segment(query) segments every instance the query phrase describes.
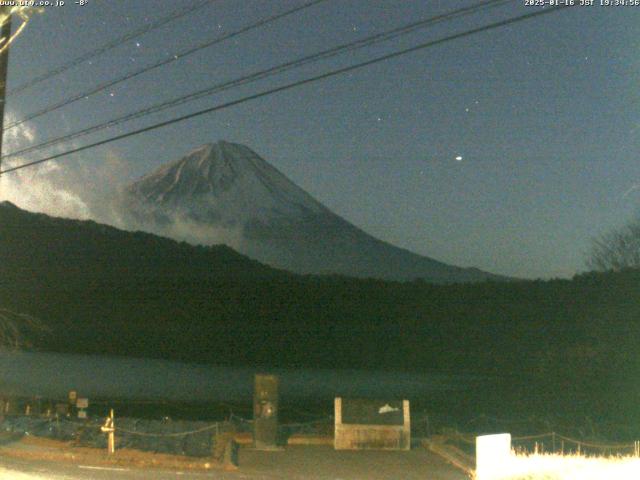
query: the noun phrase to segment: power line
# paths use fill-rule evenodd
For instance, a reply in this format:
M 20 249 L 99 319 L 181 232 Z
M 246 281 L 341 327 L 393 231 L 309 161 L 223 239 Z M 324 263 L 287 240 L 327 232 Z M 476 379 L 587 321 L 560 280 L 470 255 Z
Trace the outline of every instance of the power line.
M 103 130 L 134 119 L 139 118 L 216 93 L 238 86 L 256 81 L 313 62 L 329 58 L 345 52 L 365 47 L 410 33 L 420 28 L 488 8 L 492 8 L 515 0 L 488 0 L 470 7 L 463 8 L 452 12 L 432 17 L 352 42 L 341 45 L 264 70 L 259 71 L 237 79 L 221 83 L 193 93 L 125 115 L 107 122 L 92 126 L 79 131 L 10 153 L 2 158 L 9 158 L 45 148 L 56 144 Z
M 113 40 L 86 53 L 62 65 L 52 69 L 44 73 L 9 90 L 9 94 L 16 95 L 42 82 L 60 74 L 94 57 L 101 55 L 118 46 L 161 27 L 173 21 L 183 17 L 200 9 L 218 0 L 202 0 L 190 6 L 176 10 L 170 14 Z
M 81 130 L 12 152 L 1 159 L 4 159 L 21 155 L 46 148 L 67 141 L 94 133 L 139 118 L 173 107 L 239 86 L 257 81 L 316 61 L 328 59 L 348 51 L 359 49 L 411 33 L 425 27 L 490 8 L 494 8 L 515 0 L 486 0 L 475 5 L 463 8 L 447 13 L 434 16 L 354 41 L 336 46 L 322 51 L 232 80 L 217 84 L 202 90 L 136 111 L 109 121 L 94 125 Z
M 237 30 L 177 53 L 155 63 L 143 68 L 129 73 L 114 80 L 109 81 L 99 85 L 87 91 L 73 95 L 59 102 L 28 115 L 20 120 L 15 121 L 4 127 L 4 131 L 11 129 L 27 121 L 32 120 L 46 114 L 54 111 L 112 87 L 126 81 L 148 72 L 169 64 L 194 53 L 268 24 L 328 0 L 313 0 L 306 3 L 278 14 L 260 20 L 254 23 Z
M 40 164 L 83 151 L 137 135 L 197 117 L 206 114 L 221 110 L 270 95 L 339 75 L 431 47 L 455 40 L 548 14 L 568 8 L 570 5 L 561 5 L 507 19 L 424 43 L 349 66 L 337 69 L 318 75 L 270 89 L 235 100 L 142 128 L 57 154 L 0 171 L 0 175 Z

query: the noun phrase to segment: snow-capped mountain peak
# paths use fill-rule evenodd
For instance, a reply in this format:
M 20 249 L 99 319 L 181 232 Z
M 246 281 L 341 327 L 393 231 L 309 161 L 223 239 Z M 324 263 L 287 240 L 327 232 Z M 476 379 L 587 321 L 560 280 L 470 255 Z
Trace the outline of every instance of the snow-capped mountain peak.
M 322 212 L 325 208 L 318 202 L 246 146 L 219 140 L 213 144 L 203 145 L 191 151 L 184 157 L 162 167 L 131 185 L 127 190 L 128 194 L 150 206 L 185 214 L 199 219 L 213 217 L 225 224 L 240 224 L 250 221 L 268 222 L 270 218 L 286 216 L 304 217 Z
M 267 264 L 299 273 L 329 273 L 399 280 L 421 278 L 437 282 L 476 281 L 495 277 L 479 270 L 455 267 L 396 247 L 373 237 L 329 210 L 246 146 L 220 141 L 196 148 L 184 157 L 160 168 L 129 186 L 125 192 L 123 216 L 131 217 L 133 228 L 145 230 L 194 243 L 216 244 L 224 243 L 246 255 Z

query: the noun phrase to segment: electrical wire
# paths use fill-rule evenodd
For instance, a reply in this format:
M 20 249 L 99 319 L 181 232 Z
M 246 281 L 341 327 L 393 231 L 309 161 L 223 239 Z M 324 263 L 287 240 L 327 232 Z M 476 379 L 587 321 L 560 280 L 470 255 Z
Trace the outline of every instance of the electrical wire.
M 203 0 L 187 7 L 176 10 L 170 14 L 140 28 L 130 32 L 107 43 L 81 55 L 62 65 L 48 71 L 9 90 L 9 94 L 16 95 L 42 82 L 60 74 L 95 57 L 103 54 L 125 43 L 161 27 L 171 22 L 194 12 L 219 0 Z
M 20 170 L 93 148 L 154 130 L 177 123 L 264 97 L 356 70 L 365 67 L 458 39 L 549 14 L 568 8 L 569 4 L 558 6 L 525 14 L 500 21 L 424 43 L 349 66 L 341 68 L 266 90 L 235 100 L 221 104 L 165 121 L 76 148 L 0 171 L 0 175 Z
M 328 0 L 313 0 L 306 3 L 283 12 L 258 21 L 242 28 L 177 53 L 163 59 L 155 63 L 138 70 L 129 73 L 121 77 L 106 82 L 81 93 L 77 93 L 58 102 L 26 116 L 5 126 L 2 131 L 9 130 L 29 121 L 69 105 L 124 82 L 193 54 L 199 51 L 263 26 Z
M 87 128 L 6 154 L 1 159 L 5 159 L 22 155 L 94 133 L 114 126 L 177 106 L 239 86 L 267 78 L 304 65 L 331 58 L 343 53 L 363 48 L 411 33 L 425 27 L 484 10 L 501 6 L 515 0 L 487 0 L 470 7 L 463 8 L 444 14 L 431 17 L 357 40 L 343 44 L 272 67 L 268 69 L 255 72 L 230 81 L 223 82 L 187 95 L 163 102 Z

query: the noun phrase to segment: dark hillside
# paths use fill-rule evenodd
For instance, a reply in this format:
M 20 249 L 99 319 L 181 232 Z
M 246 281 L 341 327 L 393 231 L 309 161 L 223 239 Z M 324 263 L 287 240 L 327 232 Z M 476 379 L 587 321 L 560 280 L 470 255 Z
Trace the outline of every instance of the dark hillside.
M 277 270 L 264 266 L 237 253 L 225 246 L 197 247 L 141 232 L 127 232 L 91 221 L 82 221 L 54 218 L 41 214 L 34 214 L 23 211 L 7 202 L 0 204 L 0 243 L 2 247 L 2 274 L 21 277 L 56 278 L 61 275 L 91 278 L 111 278 L 119 279 L 129 276 L 179 278 L 208 278 L 212 276 L 231 278 L 246 278 L 269 277 L 280 274 Z
M 640 391 L 635 380 L 640 373 L 640 271 L 583 275 L 570 280 L 503 282 L 438 286 L 419 281 L 403 283 L 337 277 L 298 276 L 266 267 L 223 247 L 195 247 L 146 234 L 124 232 L 90 222 L 62 220 L 25 212 L 5 203 L 0 208 L 0 306 L 37 316 L 53 328 L 51 333 L 34 338 L 37 347 L 44 350 L 157 357 L 222 364 L 425 370 L 476 372 L 500 380 L 485 401 L 512 402 L 513 408 L 580 410 L 617 416 L 632 412 Z M 514 398 L 497 394 L 502 387 Z

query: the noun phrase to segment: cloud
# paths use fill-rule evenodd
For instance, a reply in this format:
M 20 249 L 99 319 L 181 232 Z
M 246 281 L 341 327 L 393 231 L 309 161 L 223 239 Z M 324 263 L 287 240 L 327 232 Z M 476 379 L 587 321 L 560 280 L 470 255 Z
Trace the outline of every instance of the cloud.
M 233 228 L 218 227 L 195 221 L 185 216 L 174 214 L 170 217 L 170 222 L 163 226 L 150 226 L 146 229 L 144 225 L 137 226 L 146 231 L 177 240 L 197 245 L 199 244 L 203 245 L 224 244 L 236 249 L 240 249 L 243 237 L 241 227 Z
M 5 174 L 0 177 L 0 201 L 9 201 L 26 210 L 60 217 L 94 221 L 111 225 L 126 230 L 140 230 L 193 244 L 225 244 L 237 249 L 242 246 L 242 227 L 220 227 L 197 221 L 179 213 L 166 213 L 164 221 L 160 223 L 151 221 L 152 212 L 135 215 L 130 214 L 130 205 L 123 194 L 124 188 L 132 174 L 130 165 L 114 148 L 103 148 L 93 150 L 90 156 L 74 156 Z M 37 132 L 27 124 L 22 124 L 5 133 L 5 151 L 11 152 L 39 142 Z M 2 167 L 17 166 L 42 155 L 26 158 L 10 158 Z M 47 150 L 47 154 L 57 153 L 79 146 L 72 143 Z M 6 122 L 13 122 L 16 116 L 9 113 Z
M 111 202 L 113 209 L 118 215 L 118 221 L 113 225 L 128 230 L 139 230 L 195 245 L 215 245 L 224 244 L 241 251 L 243 244 L 243 229 L 240 223 L 231 225 L 213 224 L 195 219 L 189 210 L 156 208 L 154 204 L 149 204 L 121 189 L 115 201 Z
M 116 179 L 123 178 L 123 171 L 127 171 L 126 164 L 115 151 L 102 149 L 95 153 L 93 159 L 89 162 L 83 157 L 76 156 L 64 159 L 60 162 L 52 161 L 6 174 L 0 177 L 0 200 L 7 200 L 26 210 L 62 217 L 78 219 L 91 219 L 113 224 L 117 219 L 110 204 L 117 187 Z M 5 132 L 4 141 L 4 150 L 8 152 L 14 151 L 36 143 L 38 136 L 34 128 L 26 124 L 22 124 Z M 4 162 L 3 167 L 15 167 L 40 156 L 25 158 L 10 158 Z M 48 154 L 58 153 L 77 146 L 72 143 L 46 150 Z M 15 114 L 7 113 L 7 123 L 15 121 Z

